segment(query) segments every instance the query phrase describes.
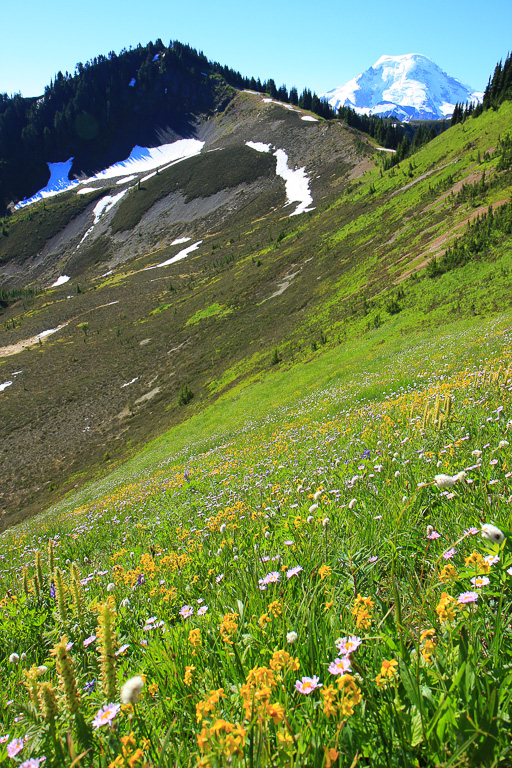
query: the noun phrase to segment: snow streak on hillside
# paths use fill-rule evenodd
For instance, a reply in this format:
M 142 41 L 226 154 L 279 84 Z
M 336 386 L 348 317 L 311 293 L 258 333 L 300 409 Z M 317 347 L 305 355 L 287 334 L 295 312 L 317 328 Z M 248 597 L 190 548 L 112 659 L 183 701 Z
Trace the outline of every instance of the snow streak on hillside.
M 289 205 L 295 202 L 299 203 L 298 207 L 289 215 L 296 215 L 313 210 L 314 208 L 309 207 L 313 200 L 309 187 L 309 179 L 305 172 L 305 168 L 299 168 L 294 170 L 288 166 L 288 157 L 285 151 L 281 149 L 278 149 L 273 153 L 277 160 L 276 167 L 276 174 L 285 180 L 287 200 L 286 205 Z M 255 150 L 261 152 L 270 152 L 272 145 L 259 142 L 246 141 L 246 145 Z
M 50 174 L 50 179 L 47 185 L 30 198 L 21 201 L 15 208 L 22 208 L 41 199 L 55 196 L 76 186 L 123 177 L 121 183 L 126 183 L 135 178 L 137 174 L 143 174 L 163 168 L 191 157 L 200 153 L 205 143 L 195 139 L 183 139 L 174 142 L 151 148 L 135 146 L 128 158 L 115 164 L 91 177 L 83 180 L 69 179 L 69 174 L 72 168 L 73 158 L 61 163 L 48 163 Z M 91 191 L 98 187 L 85 187 L 76 191 L 80 194 Z
M 447 118 L 451 116 L 456 103 L 472 102 L 481 100 L 483 94 L 474 91 L 469 86 L 450 76 L 429 58 L 420 54 L 408 54 L 396 56 L 384 55 L 370 68 L 345 84 L 325 93 L 320 97 L 326 100 L 336 109 L 342 106 L 349 106 L 360 114 L 375 114 L 382 117 L 395 116 L 403 121 Z

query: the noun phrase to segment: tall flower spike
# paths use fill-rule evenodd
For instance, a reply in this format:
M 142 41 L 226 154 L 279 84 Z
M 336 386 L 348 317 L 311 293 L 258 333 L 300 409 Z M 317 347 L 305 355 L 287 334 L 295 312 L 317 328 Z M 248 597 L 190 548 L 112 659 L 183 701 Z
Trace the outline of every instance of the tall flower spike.
M 30 596 L 30 584 L 28 574 L 28 569 L 25 567 L 23 570 L 23 587 L 25 595 L 28 599 Z
M 117 649 L 117 640 L 114 625 L 116 615 L 113 604 L 108 600 L 99 606 L 98 625 L 97 630 L 102 689 L 104 694 L 109 701 L 115 700 L 116 694 L 115 652 Z
M 67 708 L 71 714 L 75 714 L 78 710 L 79 706 L 79 697 L 75 675 L 72 661 L 68 654 L 67 647 L 67 637 L 63 636 L 60 642 L 56 644 L 51 654 L 56 657 L 56 664 L 59 680 L 66 703 Z
M 40 687 L 39 694 L 42 714 L 46 722 L 49 722 L 53 727 L 58 714 L 58 705 L 55 693 L 51 683 L 47 682 L 43 682 Z
M 27 689 L 31 703 L 35 706 L 36 711 L 40 710 L 38 677 L 39 677 L 39 670 L 34 664 L 30 669 L 25 671 L 24 674 L 26 679 L 25 686 Z

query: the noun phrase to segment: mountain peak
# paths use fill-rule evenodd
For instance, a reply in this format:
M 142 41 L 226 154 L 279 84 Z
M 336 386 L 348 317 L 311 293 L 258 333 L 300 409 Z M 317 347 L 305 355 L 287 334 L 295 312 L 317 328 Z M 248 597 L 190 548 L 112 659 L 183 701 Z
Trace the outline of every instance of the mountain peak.
M 481 100 L 482 94 L 443 71 L 435 62 L 425 55 L 417 53 L 398 55 L 383 55 L 367 70 L 345 84 L 322 94 L 321 98 L 329 102 L 334 109 L 344 106 L 349 106 L 360 114 L 375 114 L 382 117 L 394 116 L 403 121 L 418 120 L 441 119 L 450 117 L 456 103 Z

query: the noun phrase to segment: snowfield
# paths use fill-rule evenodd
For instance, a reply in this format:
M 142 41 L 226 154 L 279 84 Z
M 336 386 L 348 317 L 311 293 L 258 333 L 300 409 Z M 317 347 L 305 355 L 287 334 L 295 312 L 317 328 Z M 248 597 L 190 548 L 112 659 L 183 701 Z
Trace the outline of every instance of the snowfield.
M 69 179 L 74 157 L 62 163 L 47 163 L 50 171 L 50 179 L 47 185 L 31 197 L 23 200 L 16 205 L 16 209 L 24 207 L 44 198 L 51 197 L 80 185 L 79 194 L 94 191 L 97 187 L 81 186 L 90 184 L 95 181 L 102 181 L 118 178 L 122 181 L 117 183 L 126 183 L 137 175 L 150 172 L 181 161 L 200 153 L 205 143 L 196 139 L 182 139 L 177 141 L 151 148 L 135 146 L 129 156 L 124 160 L 114 164 L 93 176 L 83 180 Z
M 276 167 L 276 174 L 285 180 L 286 188 L 287 201 L 285 205 L 289 205 L 295 202 L 299 203 L 298 207 L 289 215 L 296 215 L 313 210 L 314 208 L 309 207 L 313 200 L 309 187 L 309 179 L 303 168 L 293 170 L 288 165 L 288 157 L 285 151 L 281 149 L 278 149 L 273 153 L 277 160 Z M 261 152 L 271 152 L 271 145 L 260 142 L 246 141 L 246 145 L 255 150 Z

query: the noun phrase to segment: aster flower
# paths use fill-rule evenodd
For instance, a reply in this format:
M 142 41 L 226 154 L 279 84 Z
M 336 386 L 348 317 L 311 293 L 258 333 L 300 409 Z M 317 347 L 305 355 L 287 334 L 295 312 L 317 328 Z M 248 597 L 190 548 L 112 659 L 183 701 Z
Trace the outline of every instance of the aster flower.
M 115 703 L 111 703 L 103 706 L 97 713 L 92 722 L 92 726 L 95 728 L 101 727 L 110 723 L 116 716 L 120 709 L 120 704 Z
M 322 685 L 319 681 L 319 677 L 317 676 L 309 677 L 305 676 L 300 680 L 296 680 L 295 687 L 297 691 L 305 695 L 309 695 L 317 688 L 322 687 Z
M 344 655 L 348 655 L 354 652 L 361 645 L 362 641 L 360 637 L 354 636 L 350 636 L 336 640 L 336 646 L 340 654 Z
M 476 576 L 471 579 L 471 584 L 472 582 L 473 586 L 478 588 L 483 586 L 487 586 L 490 582 L 489 578 L 485 576 Z
M 184 619 L 188 618 L 193 615 L 194 611 L 194 609 L 189 605 L 185 605 L 179 610 L 179 615 Z
M 15 757 L 23 748 L 24 744 L 23 739 L 19 738 L 14 738 L 7 746 L 7 755 L 11 758 Z
M 458 598 L 458 602 L 462 604 L 472 603 L 478 601 L 478 594 L 472 591 L 468 591 L 460 594 Z
M 452 559 L 454 556 L 456 552 L 455 548 L 451 548 L 442 553 L 442 557 L 446 560 Z
M 202 606 L 198 609 L 197 614 L 199 616 L 203 616 L 208 611 L 208 607 L 209 606 L 205 605 L 203 606 Z
M 91 635 L 83 641 L 83 643 L 84 647 L 88 647 L 91 644 L 96 640 L 96 635 Z
M 345 656 L 343 659 L 337 658 L 332 662 L 328 668 L 329 673 L 333 675 L 342 675 L 351 670 L 351 665 L 349 657 Z
M 303 567 L 299 565 L 296 566 L 287 570 L 286 575 L 288 579 L 289 579 L 294 576 L 303 571 Z

